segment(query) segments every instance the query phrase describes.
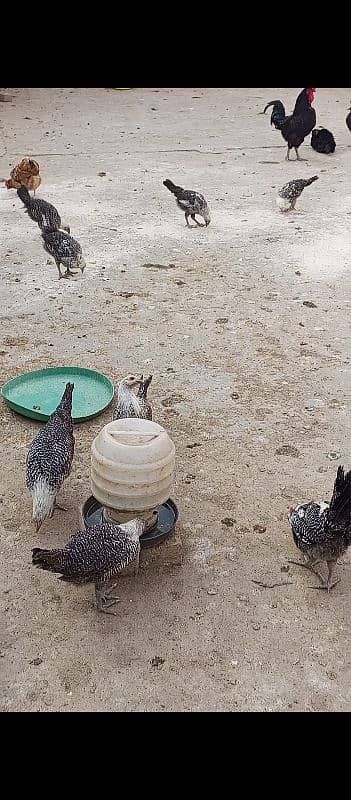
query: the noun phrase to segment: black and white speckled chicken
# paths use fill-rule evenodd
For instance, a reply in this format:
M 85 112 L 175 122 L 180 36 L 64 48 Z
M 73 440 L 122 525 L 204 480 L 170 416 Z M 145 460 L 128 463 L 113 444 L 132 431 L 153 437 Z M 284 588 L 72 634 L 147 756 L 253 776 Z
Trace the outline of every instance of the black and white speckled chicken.
M 189 222 L 189 215 L 197 225 L 201 227 L 207 227 L 211 221 L 210 211 L 207 203 L 203 195 L 196 191 L 186 190 L 179 186 L 177 186 L 171 181 L 167 179 L 162 183 L 171 193 L 175 195 L 178 207 L 185 213 L 186 224 L 190 227 Z M 202 217 L 205 221 L 205 226 L 196 220 L 196 214 Z
M 309 179 L 298 179 L 291 181 L 286 184 L 279 190 L 276 202 L 280 210 L 283 212 L 294 210 L 297 200 L 301 195 L 304 189 L 309 186 L 318 179 L 318 176 L 314 176 Z
M 351 132 L 351 106 L 349 109 L 349 113 L 346 119 L 346 124 L 350 132 Z
M 31 493 L 33 502 L 33 513 L 32 518 L 38 532 L 45 518 L 53 516 L 55 508 L 62 508 L 56 502 L 56 498 L 65 478 L 69 475 L 74 455 L 74 446 L 73 425 L 71 412 L 72 408 L 72 395 L 75 384 L 67 383 L 62 399 L 50 419 L 40 431 L 31 444 L 27 457 L 26 468 L 26 483 Z
M 331 154 L 335 152 L 336 146 L 335 140 L 333 134 L 329 130 L 322 128 L 318 128 L 312 131 L 311 143 L 311 147 L 317 152 L 321 154 Z
M 60 574 L 60 580 L 78 585 L 94 583 L 95 587 L 96 603 L 98 611 L 109 614 L 115 614 L 109 609 L 120 599 L 110 595 L 115 586 L 107 588 L 107 584 L 122 570 L 130 564 L 138 560 L 140 551 L 140 543 L 139 538 L 145 530 L 145 525 L 143 521 L 136 519 L 119 526 L 107 523 L 93 526 L 84 531 L 80 531 L 73 535 L 64 549 L 48 550 L 34 548 L 32 552 L 32 563 L 41 569 Z
M 17 191 L 18 196 L 22 201 L 25 207 L 25 211 L 33 221 L 37 223 L 42 230 L 48 229 L 52 230 L 56 230 L 61 228 L 70 234 L 70 229 L 68 225 L 62 225 L 61 218 L 57 210 L 53 205 L 42 199 L 31 197 L 28 190 L 25 186 L 21 186 Z
M 345 474 L 344 469 L 340 466 L 338 470 L 332 498 L 330 503 L 318 503 L 312 502 L 289 509 L 289 521 L 291 525 L 295 544 L 303 554 L 306 563 L 292 562 L 309 569 L 318 575 L 322 585 L 315 588 L 323 589 L 329 592 L 339 581 L 333 581 L 333 571 L 338 560 L 346 551 L 351 544 L 351 471 Z M 327 562 L 328 576 L 326 580 L 315 568 L 320 562 Z
M 299 95 L 292 115 L 286 117 L 284 106 L 281 101 L 272 101 L 266 105 L 264 112 L 271 106 L 273 106 L 273 112 L 271 118 L 271 124 L 274 124 L 276 128 L 280 130 L 283 137 L 288 144 L 288 150 L 286 160 L 290 160 L 290 150 L 295 149 L 297 160 L 302 160 L 299 155 L 298 150 L 304 140 L 312 131 L 315 127 L 316 123 L 316 111 L 311 107 L 314 100 L 315 88 L 304 88 Z
M 151 376 L 144 380 L 142 375 L 140 378 L 133 375 L 129 375 L 120 382 L 118 389 L 118 402 L 113 415 L 114 420 L 126 418 L 139 418 L 152 420 L 152 408 L 147 399 L 147 391 L 153 377 Z M 132 390 L 138 386 L 138 392 L 136 395 Z
M 65 278 L 75 274 L 72 270 L 79 270 L 83 273 L 86 265 L 79 242 L 67 233 L 60 230 L 48 230 L 42 230 L 42 235 L 44 242 L 44 248 L 54 259 L 59 272 L 59 278 Z M 60 267 L 61 263 L 66 269 L 66 273 L 62 274 Z

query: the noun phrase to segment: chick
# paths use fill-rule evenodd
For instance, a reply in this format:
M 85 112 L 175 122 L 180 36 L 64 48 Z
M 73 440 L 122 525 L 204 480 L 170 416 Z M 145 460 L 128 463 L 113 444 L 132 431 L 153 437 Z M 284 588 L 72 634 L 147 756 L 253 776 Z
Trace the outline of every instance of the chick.
M 33 502 L 33 513 L 32 518 L 38 532 L 45 518 L 53 516 L 55 508 L 60 508 L 56 502 L 57 495 L 65 479 L 70 473 L 74 452 L 73 422 L 71 413 L 74 384 L 67 383 L 62 399 L 50 419 L 33 440 L 28 453 L 26 465 L 26 483 L 31 493 Z
M 39 164 L 33 159 L 26 157 L 17 165 L 11 171 L 9 180 L 5 181 L 6 188 L 8 189 L 15 188 L 17 189 L 24 185 L 29 191 L 33 191 L 34 195 L 36 190 L 41 185 L 41 178 L 39 172 Z
M 316 588 L 325 590 L 329 592 L 340 580 L 333 581 L 333 571 L 338 560 L 346 551 L 351 544 L 351 471 L 345 474 L 344 469 L 340 466 L 338 470 L 332 498 L 330 503 L 321 503 L 311 502 L 289 509 L 289 521 L 291 525 L 295 544 L 303 554 L 306 563 L 292 562 L 311 570 L 319 577 L 321 585 Z M 328 576 L 326 580 L 315 568 L 320 562 L 327 562 Z
M 170 192 L 175 195 L 177 204 L 180 209 L 185 212 L 186 226 L 191 227 L 189 224 L 189 215 L 197 225 L 201 227 L 207 227 L 211 221 L 210 211 L 207 203 L 203 195 L 195 191 L 186 190 L 179 186 L 177 186 L 171 181 L 167 179 L 163 183 L 164 186 L 169 189 Z M 204 218 L 205 222 L 205 226 L 196 220 L 196 214 Z
M 323 154 L 330 154 L 335 152 L 336 146 L 335 140 L 333 134 L 328 130 L 320 127 L 312 131 L 311 143 L 311 147 L 317 152 Z
M 59 213 L 53 205 L 42 199 L 33 199 L 30 195 L 28 190 L 25 186 L 21 186 L 17 191 L 18 196 L 22 201 L 25 207 L 25 211 L 34 222 L 38 223 L 39 227 L 43 230 L 47 229 L 52 230 L 56 230 L 61 228 L 70 234 L 70 229 L 69 225 L 63 226 Z
M 283 186 L 278 193 L 276 201 L 277 205 L 281 212 L 287 212 L 295 209 L 295 207 L 297 200 L 300 196 L 305 188 L 310 185 L 318 179 L 318 175 L 308 179 L 297 179 L 289 182 Z
M 139 378 L 134 375 L 127 375 L 120 383 L 118 389 L 118 402 L 113 415 L 113 419 L 132 418 L 139 418 L 152 420 L 152 409 L 150 404 L 147 400 L 147 389 L 152 379 L 152 375 L 144 381 L 142 376 Z M 137 396 L 132 390 L 138 386 L 139 388 Z
M 82 254 L 82 248 L 78 241 L 68 234 L 60 230 L 46 229 L 42 231 L 42 235 L 44 242 L 44 248 L 55 260 L 59 273 L 59 278 L 66 278 L 71 275 L 76 274 L 71 269 L 80 269 L 83 274 L 86 265 L 85 260 Z M 60 267 L 61 263 L 66 269 L 66 273 L 62 275 Z
M 114 585 L 107 590 L 106 585 L 120 571 L 139 558 L 140 548 L 140 537 L 145 529 L 145 523 L 138 518 L 120 526 L 107 523 L 93 526 L 84 531 L 80 531 L 73 535 L 64 549 L 48 550 L 37 548 L 32 549 L 32 563 L 41 569 L 61 574 L 60 580 L 78 585 L 94 583 L 97 609 L 100 612 L 115 615 L 110 609 L 120 599 L 111 595 Z

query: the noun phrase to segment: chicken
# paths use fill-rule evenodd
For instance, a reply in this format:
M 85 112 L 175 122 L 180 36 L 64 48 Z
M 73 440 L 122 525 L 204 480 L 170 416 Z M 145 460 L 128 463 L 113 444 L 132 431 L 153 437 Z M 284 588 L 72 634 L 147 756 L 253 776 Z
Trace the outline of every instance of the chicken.
M 347 110 L 349 110 L 349 113 L 346 119 L 346 124 L 350 132 L 351 132 L 351 107 Z
M 291 525 L 294 541 L 303 554 L 305 563 L 291 562 L 309 569 L 319 577 L 321 585 L 316 588 L 325 590 L 329 592 L 340 580 L 333 581 L 333 571 L 338 560 L 346 551 L 351 544 L 351 471 L 345 474 L 344 469 L 340 466 L 338 470 L 332 498 L 330 503 L 320 503 L 312 502 L 289 509 L 289 521 Z M 315 568 L 320 562 L 327 562 L 328 576 L 326 581 Z
M 82 248 L 78 241 L 68 234 L 60 230 L 44 229 L 42 235 L 44 242 L 44 248 L 55 260 L 59 273 L 59 278 L 66 278 L 71 275 L 76 274 L 71 269 L 80 269 L 83 274 L 86 265 L 85 260 L 82 254 Z M 61 263 L 66 269 L 66 273 L 62 274 L 60 268 Z
M 281 131 L 283 137 L 288 144 L 288 150 L 286 160 L 290 160 L 290 153 L 291 149 L 295 149 L 297 160 L 302 160 L 299 155 L 298 150 L 304 140 L 312 131 L 315 127 L 316 123 L 316 111 L 311 107 L 314 100 L 315 88 L 304 88 L 298 97 L 295 106 L 293 114 L 287 117 L 285 114 L 285 109 L 281 101 L 272 101 L 265 107 L 264 114 L 270 106 L 273 106 L 273 111 L 271 119 L 271 124 Z
M 22 186 L 25 186 L 29 191 L 33 191 L 35 196 L 35 192 L 41 183 L 41 178 L 39 172 L 39 164 L 33 159 L 26 157 L 16 166 L 11 171 L 9 180 L 5 181 L 6 188 L 9 189 L 14 188 L 18 189 Z
M 56 209 L 53 205 L 42 199 L 33 199 L 30 195 L 28 190 L 25 186 L 21 186 L 17 191 L 18 196 L 22 201 L 25 207 L 25 211 L 34 222 L 38 223 L 39 227 L 43 230 L 47 229 L 54 230 L 61 228 L 61 227 L 70 234 L 70 227 L 61 225 L 61 217 Z
M 177 186 L 167 179 L 163 183 L 164 186 L 169 189 L 170 192 L 175 195 L 177 204 L 180 209 L 185 212 L 186 225 L 190 228 L 189 221 L 189 215 L 197 225 L 201 227 L 205 227 L 201 223 L 197 221 L 195 216 L 196 214 L 202 217 L 205 221 L 206 228 L 211 222 L 210 210 L 204 196 L 196 191 L 186 190 L 179 186 Z
M 282 187 L 278 193 L 276 201 L 278 207 L 283 212 L 294 210 L 297 200 L 300 196 L 305 188 L 314 182 L 319 179 L 317 175 L 309 179 L 297 179 L 289 182 Z
M 114 420 L 125 418 L 139 418 L 152 420 L 152 408 L 150 404 L 147 400 L 147 393 L 148 387 L 152 379 L 151 375 L 144 381 L 142 376 L 139 378 L 133 375 L 129 375 L 120 382 L 118 389 L 118 402 L 113 415 Z M 139 387 L 137 395 L 131 390 L 137 386 Z
M 60 574 L 60 580 L 78 585 L 94 583 L 97 609 L 100 612 L 115 615 L 110 609 L 120 599 L 111 595 L 114 585 L 107 590 L 106 584 L 119 572 L 133 562 L 139 559 L 140 547 L 139 538 L 145 530 L 145 523 L 138 519 L 129 522 L 119 526 L 108 523 L 93 526 L 84 531 L 79 531 L 72 536 L 64 549 L 47 550 L 39 548 L 32 549 L 32 563 L 41 569 Z
M 311 143 L 311 147 L 317 152 L 322 154 L 326 154 L 335 153 L 336 145 L 334 137 L 332 133 L 326 129 L 319 128 L 312 131 Z
M 50 419 L 37 435 L 31 445 L 28 453 L 26 465 L 26 483 L 31 493 L 33 502 L 33 512 L 32 519 L 38 531 L 46 517 L 52 517 L 56 507 L 65 510 L 56 503 L 56 497 L 65 479 L 70 473 L 74 452 L 73 424 L 71 415 L 74 384 L 67 383 L 62 399 Z

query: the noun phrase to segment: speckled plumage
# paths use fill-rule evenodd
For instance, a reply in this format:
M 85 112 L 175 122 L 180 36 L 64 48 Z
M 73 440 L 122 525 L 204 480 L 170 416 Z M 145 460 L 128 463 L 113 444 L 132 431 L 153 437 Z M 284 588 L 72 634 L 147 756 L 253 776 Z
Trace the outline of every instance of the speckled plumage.
M 289 182 L 282 187 L 278 192 L 277 203 L 278 207 L 283 211 L 293 210 L 297 200 L 300 196 L 305 188 L 310 185 L 318 179 L 318 176 L 314 176 L 309 179 L 297 179 Z
M 57 210 L 53 205 L 42 199 L 37 198 L 37 199 L 31 197 L 28 190 L 25 186 L 21 186 L 17 191 L 18 196 L 22 201 L 29 216 L 33 221 L 37 223 L 42 230 L 48 229 L 55 230 L 61 228 L 61 218 Z
M 152 379 L 150 375 L 145 381 L 141 375 L 141 379 L 137 381 L 139 385 L 137 395 L 132 391 L 132 387 L 127 385 L 127 380 L 125 379 L 119 384 L 118 391 L 118 402 L 113 415 L 113 420 L 128 418 L 138 418 L 152 420 L 152 409 L 151 405 L 147 399 L 147 391 Z
M 171 193 L 175 195 L 178 207 L 185 213 L 186 223 L 189 227 L 189 215 L 197 225 L 201 227 L 201 223 L 198 222 L 195 217 L 196 214 L 204 218 L 206 227 L 209 225 L 211 220 L 209 207 L 203 195 L 196 191 L 188 190 L 176 185 L 171 181 L 167 179 L 162 183 Z
M 60 230 L 43 230 L 42 235 L 45 249 L 55 260 L 59 273 L 60 278 L 75 274 L 70 271 L 73 269 L 80 269 L 83 273 L 85 266 L 85 261 L 82 254 L 82 248 L 78 241 L 67 233 Z M 66 269 L 66 273 L 62 275 L 60 267 L 61 263 Z
M 33 501 L 33 519 L 39 528 L 45 518 L 53 514 L 56 503 L 56 497 L 65 479 L 70 473 L 74 452 L 74 446 L 73 425 L 71 413 L 74 384 L 68 383 L 60 403 L 50 419 L 40 431 L 31 444 L 27 457 L 26 468 L 26 483 L 32 495 Z
M 304 555 L 306 564 L 311 566 L 323 561 L 330 565 L 328 583 L 321 588 L 331 588 L 331 576 L 335 563 L 346 551 L 351 544 L 351 471 L 345 474 L 343 467 L 339 467 L 336 478 L 331 502 L 320 504 L 313 502 L 307 503 L 289 511 L 289 519 L 295 544 Z
M 133 521 L 120 526 L 107 523 L 93 526 L 84 531 L 79 531 L 71 537 L 64 549 L 46 550 L 33 548 L 32 563 L 41 569 L 61 574 L 60 580 L 78 585 L 91 583 L 95 584 L 98 611 L 106 611 L 113 602 L 109 602 L 108 591 L 102 591 L 104 584 L 109 582 L 113 577 L 130 564 L 138 559 L 140 550 L 139 538 L 145 527 L 139 519 Z

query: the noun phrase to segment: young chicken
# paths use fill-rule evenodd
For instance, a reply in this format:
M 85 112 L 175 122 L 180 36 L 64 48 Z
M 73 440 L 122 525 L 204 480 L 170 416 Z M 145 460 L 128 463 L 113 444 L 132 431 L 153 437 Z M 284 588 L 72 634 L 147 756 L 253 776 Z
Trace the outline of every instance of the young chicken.
M 71 269 L 80 269 L 83 274 L 86 265 L 85 260 L 82 254 L 82 248 L 78 241 L 68 234 L 60 230 L 44 229 L 42 235 L 44 242 L 44 248 L 55 260 L 59 273 L 59 278 L 66 278 L 71 275 L 76 274 Z M 62 275 L 60 267 L 61 263 L 66 269 L 66 273 Z
M 142 376 L 139 378 L 133 375 L 129 375 L 120 382 L 118 389 L 118 402 L 113 415 L 114 420 L 125 418 L 139 418 L 152 420 L 152 409 L 150 404 L 147 400 L 147 390 L 152 379 L 152 375 L 144 381 Z M 132 391 L 137 385 L 139 388 L 137 395 Z
M 73 424 L 71 415 L 74 384 L 67 383 L 62 399 L 50 419 L 40 431 L 31 444 L 27 457 L 26 468 L 26 483 L 31 493 L 33 502 L 33 513 L 32 518 L 38 532 L 45 518 L 53 516 L 55 508 L 60 508 L 56 502 L 56 497 L 65 479 L 70 473 L 74 452 Z
M 41 569 L 61 574 L 60 580 L 78 585 L 94 583 L 97 609 L 100 612 L 115 615 L 110 609 L 120 599 L 111 595 L 114 585 L 107 590 L 106 585 L 120 571 L 139 558 L 140 548 L 140 537 L 145 529 L 145 523 L 138 518 L 120 526 L 107 523 L 93 526 L 84 531 L 80 531 L 73 535 L 64 549 L 48 550 L 37 548 L 32 549 L 32 563 Z
M 175 195 L 177 204 L 180 209 L 185 212 L 185 217 L 187 226 L 190 227 L 189 222 L 189 215 L 197 225 L 201 227 L 207 227 L 211 221 L 210 211 L 207 203 L 203 195 L 195 191 L 186 190 L 179 186 L 177 186 L 171 181 L 167 179 L 163 183 L 164 186 L 169 189 L 170 192 Z M 205 221 L 205 226 L 196 220 L 195 214 L 202 216 Z
M 6 188 L 9 189 L 14 188 L 19 189 L 23 184 L 29 191 L 33 191 L 35 196 L 35 192 L 41 183 L 41 178 L 39 172 L 39 164 L 33 159 L 26 157 L 17 165 L 11 171 L 9 180 L 5 181 Z
M 47 229 L 52 230 L 57 230 L 61 228 L 70 234 L 70 228 L 68 225 L 64 226 L 62 224 L 60 215 L 53 205 L 42 199 L 35 199 L 31 197 L 28 190 L 25 186 L 21 186 L 17 191 L 18 196 L 22 201 L 25 207 L 25 211 L 34 222 L 38 223 L 39 227 L 43 230 Z
M 330 154 L 335 152 L 336 146 L 335 140 L 333 134 L 328 130 L 323 128 L 319 128 L 312 131 L 311 143 L 311 147 L 317 152 L 323 154 Z
M 333 571 L 338 560 L 346 551 L 351 544 L 351 471 L 345 474 L 344 469 L 340 466 L 338 470 L 332 498 L 330 503 L 319 503 L 311 502 L 289 509 L 289 521 L 291 525 L 294 541 L 303 554 L 306 563 L 290 562 L 309 569 L 317 575 L 321 582 L 321 586 L 315 587 L 329 592 L 340 580 L 333 581 Z M 315 568 L 320 562 L 326 562 L 328 567 L 328 576 L 326 581 Z
M 276 201 L 278 208 L 283 212 L 287 212 L 295 209 L 295 207 L 297 200 L 300 196 L 305 188 L 310 185 L 318 179 L 318 175 L 308 179 L 297 179 L 289 182 L 282 187 L 278 193 Z

